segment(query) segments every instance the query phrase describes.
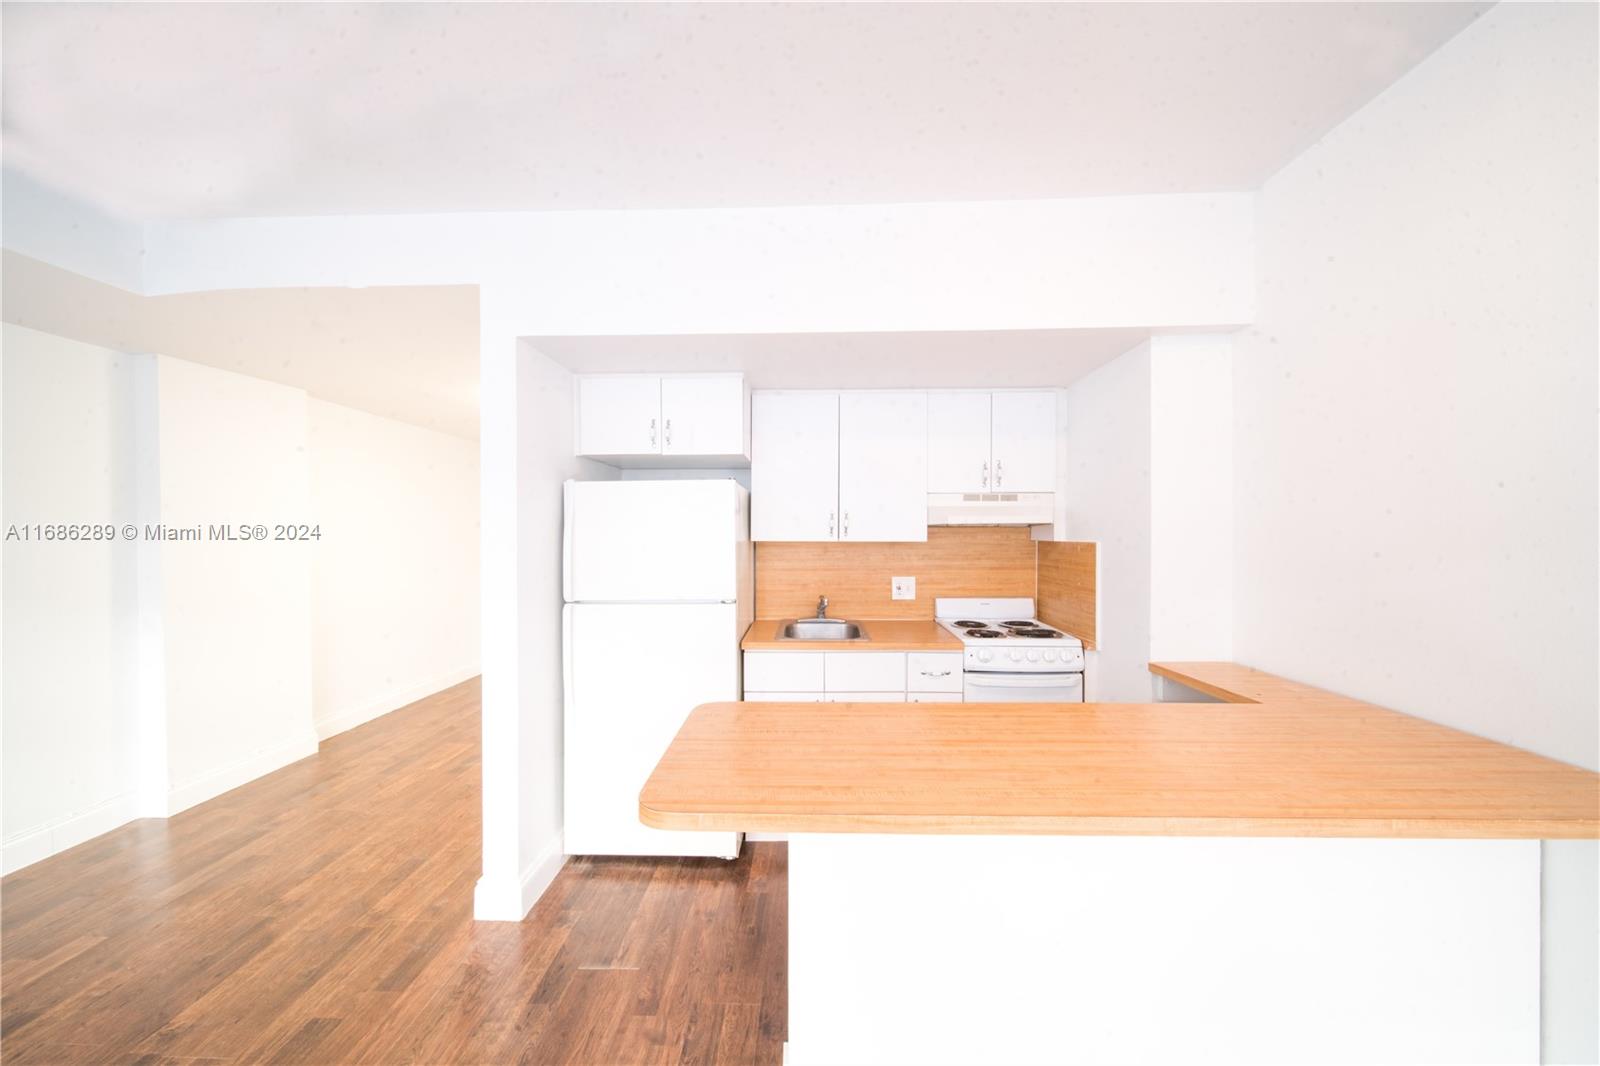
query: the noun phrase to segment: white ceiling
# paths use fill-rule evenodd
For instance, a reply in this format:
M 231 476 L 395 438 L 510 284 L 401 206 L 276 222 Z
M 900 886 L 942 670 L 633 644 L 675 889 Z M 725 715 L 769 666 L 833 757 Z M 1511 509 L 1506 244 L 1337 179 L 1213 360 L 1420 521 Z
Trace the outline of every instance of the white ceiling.
M 235 290 L 143 297 L 8 251 L 0 259 L 5 321 L 116 350 L 159 353 L 299 388 L 317 398 L 474 440 L 478 432 L 478 289 L 474 286 L 392 287 L 358 289 L 312 288 Z
M 1485 10 L 1487 4 L 517 4 L 3 4 L 3 132 L 6 163 L 118 213 L 138 218 L 507 209 L 642 208 L 1036 198 L 1251 189 Z
M 1067 385 L 1148 338 L 1149 329 L 1085 329 L 1081 330 L 1042 330 L 716 335 L 539 337 L 526 339 L 533 348 L 574 372 L 679 372 L 740 370 L 754 388 L 889 388 L 994 387 Z

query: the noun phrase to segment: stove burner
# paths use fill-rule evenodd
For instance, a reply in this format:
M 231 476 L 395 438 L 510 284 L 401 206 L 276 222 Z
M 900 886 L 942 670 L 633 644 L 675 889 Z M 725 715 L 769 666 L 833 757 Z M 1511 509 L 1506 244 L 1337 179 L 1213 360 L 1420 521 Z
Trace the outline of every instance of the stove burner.
M 982 629 L 987 628 L 987 623 L 969 620 L 958 620 L 952 623 L 956 627 L 969 630 L 974 629 Z
M 1060 639 L 1063 635 L 1056 630 L 1041 628 L 1011 629 L 1012 635 L 1028 638 L 1041 639 Z
M 968 629 L 964 632 L 964 636 L 987 639 L 1004 637 L 1006 635 L 996 630 L 985 628 Z
M 1019 620 L 1003 621 L 998 624 L 1004 627 L 1014 629 L 1032 629 L 1041 627 L 1037 621 L 1031 620 L 1023 621 Z

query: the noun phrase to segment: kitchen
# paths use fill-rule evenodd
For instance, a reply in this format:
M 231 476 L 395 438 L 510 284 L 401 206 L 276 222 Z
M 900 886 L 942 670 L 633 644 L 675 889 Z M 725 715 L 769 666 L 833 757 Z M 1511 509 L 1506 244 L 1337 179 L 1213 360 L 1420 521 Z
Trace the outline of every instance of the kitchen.
M 787 1062 L 964 1063 L 992 1054 L 1011 1062 L 1191 1057 L 1198 1041 L 1216 1061 L 1273 1061 L 1330 1011 L 1364 1023 L 1321 1038 L 1316 1056 L 1331 1061 L 1519 1059 L 1538 1044 L 1539 838 L 1594 834 L 1593 774 L 1436 726 L 1421 734 L 1403 715 L 1224 662 L 1148 662 L 1148 695 L 1125 703 L 1095 701 L 1100 604 L 1126 594 L 1100 585 L 1099 543 L 1052 538 L 1073 503 L 1057 469 L 1064 389 L 752 389 L 738 375 L 612 374 L 575 377 L 576 452 L 618 467 L 616 478 L 565 483 L 565 838 L 568 854 L 737 858 L 746 842 L 788 840 L 790 948 Z M 1284 899 L 1324 920 L 1284 949 Z M 1077 1024 L 1061 1029 L 1055 1003 L 1070 1002 Z M 1009 899 L 1004 917 L 990 911 L 1002 883 Z
M 568 854 L 736 854 L 736 844 L 640 827 L 633 806 L 638 789 L 693 705 L 727 699 L 768 702 L 1083 702 L 1096 605 L 1095 544 L 1049 541 L 1057 510 L 1058 395 L 1055 389 L 957 390 L 750 390 L 742 374 L 584 374 L 576 377 L 576 452 L 618 469 L 619 480 L 569 481 L 564 490 L 565 804 Z M 735 477 L 706 480 L 695 467 L 731 467 Z M 620 480 L 634 469 L 649 470 L 650 480 Z M 627 648 L 627 670 L 617 670 L 619 645 Z M 601 808 L 609 811 L 609 833 L 598 822 Z M 633 738 L 620 757 L 618 737 Z

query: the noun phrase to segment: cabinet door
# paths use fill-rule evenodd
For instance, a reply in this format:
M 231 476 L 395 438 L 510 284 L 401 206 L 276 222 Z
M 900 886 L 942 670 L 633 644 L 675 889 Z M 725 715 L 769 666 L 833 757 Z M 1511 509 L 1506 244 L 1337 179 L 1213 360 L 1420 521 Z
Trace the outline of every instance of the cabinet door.
M 809 691 L 819 693 L 824 690 L 824 653 L 808 651 L 787 652 L 779 651 L 746 651 L 744 655 L 744 687 L 746 691 Z
M 837 392 L 754 392 L 752 399 L 751 536 L 754 541 L 829 541 L 838 539 L 839 443 L 839 398 Z
M 907 656 L 907 691 L 921 693 L 926 692 L 961 693 L 963 681 L 963 655 L 959 653 L 912 653 Z
M 995 392 L 992 396 L 992 420 L 993 492 L 1056 492 L 1056 398 L 1054 392 Z
M 984 392 L 932 392 L 928 394 L 928 492 L 974 492 L 991 491 L 991 393 Z
M 902 652 L 824 652 L 824 692 L 888 692 L 903 693 L 906 688 L 906 654 Z
M 661 448 L 660 416 L 661 402 L 661 378 L 654 375 L 588 375 L 579 377 L 577 391 L 578 455 L 602 456 L 658 454 Z
M 925 541 L 927 537 L 927 392 L 862 391 L 839 394 L 839 495 L 841 540 L 888 542 Z
M 704 374 L 700 375 L 667 375 L 661 379 L 662 455 L 743 456 L 748 455 L 746 429 L 746 400 L 742 374 Z

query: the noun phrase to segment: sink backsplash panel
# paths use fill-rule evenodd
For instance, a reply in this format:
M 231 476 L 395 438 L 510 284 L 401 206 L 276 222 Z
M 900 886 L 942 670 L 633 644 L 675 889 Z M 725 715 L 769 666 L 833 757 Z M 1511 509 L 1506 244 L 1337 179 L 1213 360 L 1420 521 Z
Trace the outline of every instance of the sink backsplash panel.
M 760 542 L 755 545 L 755 611 L 761 619 L 814 616 L 818 595 L 829 597 L 829 616 L 848 619 L 932 619 L 934 598 L 958 596 L 1036 596 L 1036 546 L 1027 527 L 979 527 L 930 527 L 928 542 L 882 543 L 828 543 Z M 890 598 L 890 583 L 893 576 L 915 576 L 917 599 L 897 601 Z

